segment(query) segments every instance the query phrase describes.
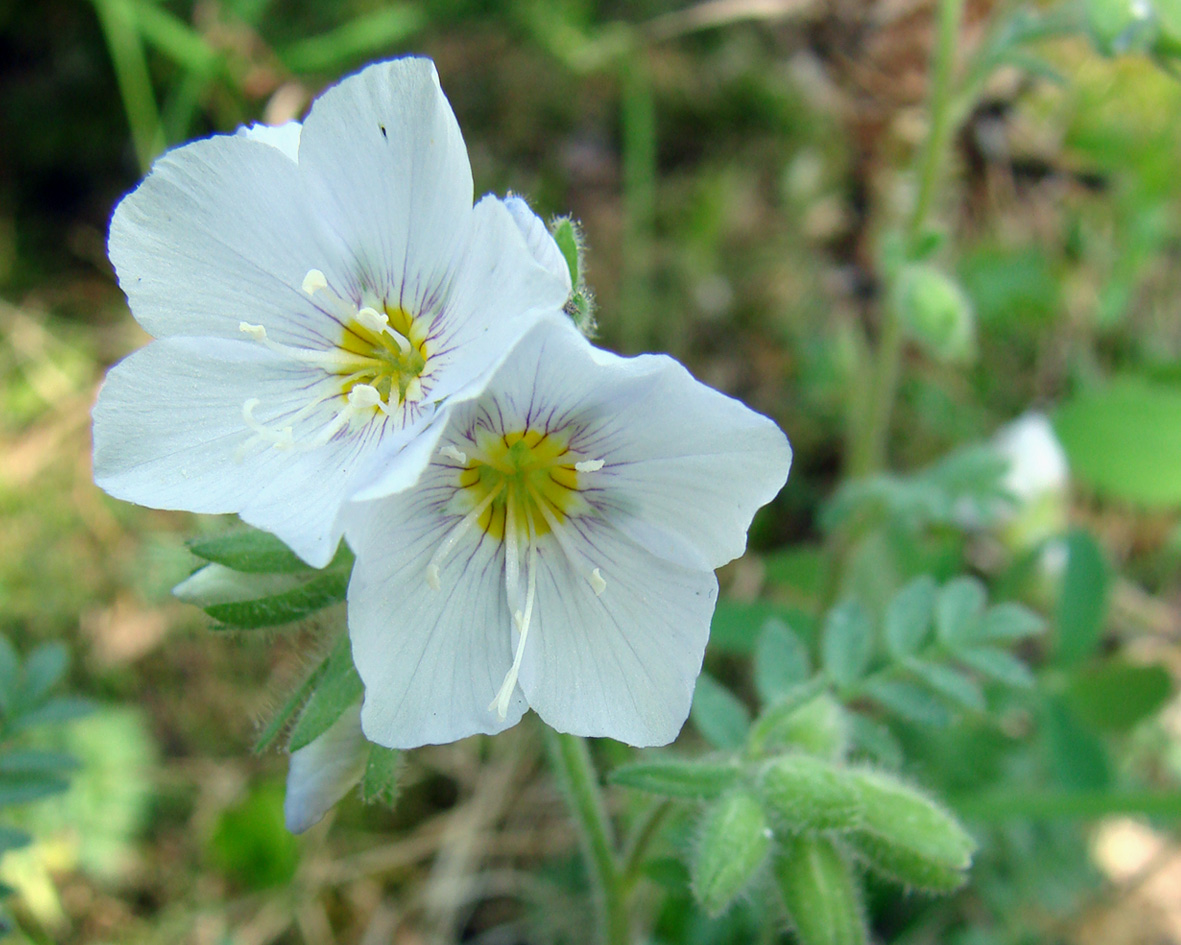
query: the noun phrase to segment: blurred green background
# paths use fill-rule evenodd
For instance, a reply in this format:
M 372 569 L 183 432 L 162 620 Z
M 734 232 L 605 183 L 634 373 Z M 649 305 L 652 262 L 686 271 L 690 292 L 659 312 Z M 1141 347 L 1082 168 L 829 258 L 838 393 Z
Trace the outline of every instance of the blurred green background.
M 581 891 L 575 836 L 541 764 L 533 720 L 505 736 L 415 752 L 394 812 L 345 802 L 332 825 L 295 839 L 282 828 L 283 756 L 249 754 L 259 722 L 303 669 L 315 625 L 292 636 L 210 635 L 206 617 L 168 597 L 196 564 L 183 540 L 226 523 L 136 508 L 107 499 L 90 481 L 89 408 L 106 367 L 147 340 L 129 315 L 104 252 L 110 210 L 163 148 L 249 121 L 297 119 L 324 85 L 374 59 L 413 51 L 433 57 L 468 144 L 478 193 L 521 192 L 544 217 L 569 212 L 585 226 L 602 345 L 624 352 L 669 351 L 702 379 L 778 420 L 796 457 L 788 489 L 756 520 L 751 554 L 722 573 L 729 599 L 812 607 L 826 600 L 821 508 L 856 465 L 850 443 L 867 357 L 880 323 L 889 234 L 914 201 L 914 159 L 924 136 L 933 4 L 919 0 L 722 0 L 690 6 L 664 0 L 457 0 L 318 4 L 301 0 L 0 0 L 0 630 L 22 650 L 60 640 L 75 654 L 68 684 L 103 708 L 52 736 L 82 761 L 70 792 L 4 815 L 38 841 L 0 860 L 0 880 L 16 887 L 17 941 L 87 943 L 583 942 L 590 907 Z M 1029 646 L 1041 687 L 1083 706 L 1037 726 L 1052 761 L 994 741 L 1031 739 L 1027 709 L 950 729 L 914 755 L 942 791 L 1019 782 L 1044 762 L 1064 788 L 1167 788 L 1181 778 L 1181 719 L 1170 699 L 1181 664 L 1181 84 L 1132 41 L 1117 50 L 1080 32 L 1040 41 L 961 100 L 934 217 L 942 234 L 932 257 L 974 314 L 974 336 L 953 356 L 907 344 L 886 452 L 890 469 L 911 473 L 1033 407 L 1051 414 L 1072 466 L 1067 523 L 1084 540 L 1106 593 L 1076 662 L 1099 684 Z M 982 857 L 977 887 L 933 907 L 888 893 L 872 902 L 882 940 L 990 942 L 1181 943 L 1181 799 L 1167 793 L 1154 821 L 1128 819 L 1121 802 L 1070 812 L 1008 810 Z M 1021 555 L 984 546 L 971 564 L 1009 591 L 1053 611 Z M 981 0 L 966 5 L 963 48 L 984 49 L 1014 5 Z M 744 941 L 741 923 L 680 926 L 665 918 L 656 941 Z M 732 682 L 751 643 L 724 639 L 709 665 Z M 887 550 L 867 550 L 860 566 L 870 579 L 914 569 Z

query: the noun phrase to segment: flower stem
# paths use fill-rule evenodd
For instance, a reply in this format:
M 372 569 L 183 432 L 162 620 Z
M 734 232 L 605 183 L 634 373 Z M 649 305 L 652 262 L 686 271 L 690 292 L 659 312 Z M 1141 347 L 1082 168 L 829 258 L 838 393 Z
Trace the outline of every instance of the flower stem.
M 932 67 L 930 99 L 930 127 L 919 161 L 919 190 L 904 232 L 905 245 L 909 254 L 922 232 L 931 209 L 953 129 L 951 104 L 953 100 L 952 75 L 957 40 L 960 30 L 964 0 L 939 0 L 937 31 Z M 882 322 L 867 392 L 861 402 L 859 429 L 850 446 L 849 469 L 850 479 L 868 475 L 884 467 L 888 437 L 897 391 L 905 340 L 900 313 L 888 298 L 881 306 Z
M 630 939 L 622 876 L 616 857 L 611 827 L 607 817 L 593 764 L 585 741 L 577 736 L 557 733 L 547 728 L 546 737 L 550 756 L 571 813 L 579 827 L 585 861 L 595 886 L 600 918 L 600 941 L 605 945 L 628 945 Z

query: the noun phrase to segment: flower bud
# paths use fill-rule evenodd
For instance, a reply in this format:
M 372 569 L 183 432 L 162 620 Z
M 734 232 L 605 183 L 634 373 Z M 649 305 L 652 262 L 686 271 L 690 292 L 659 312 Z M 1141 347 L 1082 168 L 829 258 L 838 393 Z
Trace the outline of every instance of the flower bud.
M 789 836 L 778 839 L 773 869 L 778 888 L 801 945 L 860 945 L 866 941 L 866 930 L 861 906 L 859 885 L 847 860 L 831 838 L 820 836 Z
M 975 354 L 975 319 L 971 303 L 957 282 L 930 264 L 911 264 L 902 269 L 894 289 L 893 301 L 909 335 L 932 357 L 940 361 L 958 363 L 969 361 Z
M 1004 515 L 1004 539 L 1014 548 L 1029 548 L 1064 530 L 1067 519 L 1067 493 L 1069 474 L 1067 456 L 1047 417 L 1039 412 L 1029 412 L 998 430 L 993 441 L 996 450 L 1010 464 L 1001 485 L 1017 502 L 1011 514 Z
M 284 807 L 286 824 L 291 833 L 302 833 L 321 820 L 328 810 L 346 795 L 365 773 L 369 744 L 363 736 L 360 719 L 360 705 L 357 704 L 344 712 L 332 726 L 305 746 L 291 754 Z
M 763 749 L 783 748 L 789 746 L 796 747 L 809 754 L 835 761 L 842 759 L 848 750 L 848 719 L 844 708 L 827 692 L 801 705 L 785 717 L 774 720 L 774 724 L 764 735 Z
M 959 887 L 964 881 L 977 844 L 951 815 L 920 792 L 882 773 L 861 770 L 849 772 L 850 782 L 860 796 L 862 811 L 862 826 L 845 836 L 851 847 L 873 869 L 901 883 L 934 892 L 947 892 Z
M 764 860 L 769 849 L 771 833 L 759 801 L 749 793 L 738 791 L 721 798 L 708 808 L 692 868 L 692 887 L 695 896 L 708 915 L 717 916 L 723 912 L 748 882 Z
M 779 828 L 788 831 L 821 830 L 849 830 L 860 824 L 861 798 L 847 771 L 819 758 L 801 753 L 792 753 L 778 758 L 766 765 L 759 782 L 760 792 Z

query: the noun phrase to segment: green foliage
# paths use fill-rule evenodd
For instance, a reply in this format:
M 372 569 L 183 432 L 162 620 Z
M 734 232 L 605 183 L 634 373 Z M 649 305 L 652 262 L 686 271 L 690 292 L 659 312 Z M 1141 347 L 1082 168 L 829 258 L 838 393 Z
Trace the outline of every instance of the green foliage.
M 1056 655 L 1061 664 L 1072 664 L 1088 656 L 1099 643 L 1106 614 L 1110 572 L 1102 552 L 1089 534 L 1082 531 L 1074 531 L 1066 540 L 1067 560 L 1057 605 Z
M 395 804 L 399 793 L 399 775 L 402 762 L 402 752 L 379 745 L 371 745 L 360 787 L 361 800 L 366 804 L 379 802 L 391 807 Z
M 1176 386 L 1151 382 L 1142 378 L 1124 377 L 1098 388 L 1083 391 L 1061 406 L 1054 418 L 1054 426 L 1069 457 L 1072 471 L 1102 495 L 1151 507 L 1175 507 L 1181 504 L 1181 433 L 1181 391 Z
M 717 797 L 732 787 L 739 779 L 742 770 L 731 762 L 719 763 L 704 761 L 673 761 L 668 759 L 651 762 L 636 762 L 625 764 L 613 769 L 610 776 L 611 783 L 669 797 L 704 800 Z
M 743 743 L 750 725 L 750 714 L 744 705 L 728 690 L 707 674 L 702 674 L 697 681 L 691 711 L 691 718 L 703 737 L 714 747 L 720 749 L 732 749 L 740 747 Z
M 263 785 L 252 791 L 241 801 L 223 811 L 209 841 L 209 855 L 215 866 L 229 879 L 244 889 L 255 890 L 289 884 L 299 863 L 299 842 L 286 830 L 283 814 L 283 791 L 278 785 Z

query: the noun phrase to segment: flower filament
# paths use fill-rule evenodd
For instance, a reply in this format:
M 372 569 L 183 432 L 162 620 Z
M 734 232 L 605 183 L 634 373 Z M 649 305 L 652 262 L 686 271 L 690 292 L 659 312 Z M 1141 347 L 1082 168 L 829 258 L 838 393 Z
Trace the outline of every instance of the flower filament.
M 260 402 L 256 397 L 243 403 L 243 420 L 258 437 L 282 450 L 296 446 L 295 425 L 318 411 L 324 402 L 338 401 L 336 413 L 323 424 L 314 436 L 297 443 L 303 450 L 325 445 L 344 428 L 358 420 L 363 423 L 379 415 L 398 417 L 404 408 L 424 400 L 423 379 L 429 377 L 430 345 L 428 319 L 414 316 L 398 306 L 367 298 L 357 302 L 340 296 L 329 287 L 326 277 L 318 270 L 308 271 L 301 288 L 342 328 L 339 340 L 330 348 L 302 347 L 274 342 L 263 326 L 241 321 L 239 331 L 285 358 L 322 370 L 324 377 L 309 389 L 309 402 L 277 428 L 261 423 L 253 415 Z
M 426 579 L 431 588 L 440 589 L 439 567 L 466 532 L 477 526 L 489 539 L 504 543 L 505 590 L 510 614 L 518 635 L 513 662 L 489 708 L 504 720 L 517 682 L 535 608 L 540 550 L 548 535 L 577 571 L 583 574 L 597 597 L 608 587 L 599 568 L 589 566 L 568 533 L 567 520 L 590 513 L 592 507 L 582 494 L 584 477 L 602 469 L 604 460 L 580 457 L 569 448 L 569 436 L 561 431 L 545 431 L 527 428 L 500 435 L 478 426 L 461 448 L 452 443 L 440 447 L 440 455 L 454 464 L 456 493 L 451 503 L 467 510 L 442 541 L 427 566 Z

